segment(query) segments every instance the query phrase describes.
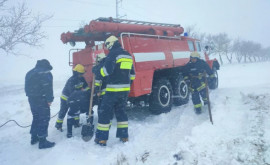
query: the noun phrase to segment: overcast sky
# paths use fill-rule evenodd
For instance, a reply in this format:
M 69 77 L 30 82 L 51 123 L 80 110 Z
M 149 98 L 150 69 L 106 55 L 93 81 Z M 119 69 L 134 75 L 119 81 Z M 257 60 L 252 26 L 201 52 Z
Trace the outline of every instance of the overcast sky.
M 146 21 L 180 24 L 185 28 L 186 26 L 195 25 L 200 32 L 204 32 L 214 34 L 225 32 L 233 39 L 239 37 L 246 40 L 252 40 L 260 43 L 265 47 L 270 46 L 270 0 L 157 0 L 122 0 L 119 10 L 120 15 L 126 15 L 124 18 L 128 19 Z M 70 70 L 68 63 L 68 52 L 71 47 L 63 44 L 60 40 L 60 36 L 62 32 L 73 31 L 77 29 L 84 23 L 88 23 L 93 19 L 100 17 L 116 17 L 116 0 L 26 0 L 28 8 L 34 13 L 53 15 L 53 18 L 45 23 L 43 30 L 46 31 L 49 37 L 44 42 L 43 48 L 35 49 L 27 47 L 21 50 L 27 57 L 6 57 L 1 56 L 0 65 L 0 72 L 7 71 L 7 67 L 11 63 L 15 64 L 17 67 L 8 70 L 12 74 L 19 66 L 22 73 L 33 67 L 37 59 L 46 58 L 50 60 L 53 64 L 55 73 L 61 73 L 62 70 Z M 8 0 L 7 6 L 16 5 L 23 0 Z M 7 78 L 12 79 L 13 74 Z
M 270 0 L 158 0 L 123 0 L 119 10 L 120 15 L 127 15 L 123 18 L 138 20 L 159 22 L 180 24 L 184 27 L 190 25 L 196 25 L 201 32 L 214 33 L 226 32 L 227 33 L 234 38 L 238 36 L 248 40 L 253 40 L 261 43 L 266 46 L 270 46 L 269 28 L 270 30 Z M 116 13 L 116 0 L 48 0 L 44 1 L 40 0 L 26 0 L 30 7 L 36 12 L 54 14 L 54 17 L 51 21 L 47 22 L 47 28 L 56 29 L 56 28 L 65 27 L 64 30 L 75 30 L 81 22 L 88 22 L 93 19 L 100 17 L 115 17 Z

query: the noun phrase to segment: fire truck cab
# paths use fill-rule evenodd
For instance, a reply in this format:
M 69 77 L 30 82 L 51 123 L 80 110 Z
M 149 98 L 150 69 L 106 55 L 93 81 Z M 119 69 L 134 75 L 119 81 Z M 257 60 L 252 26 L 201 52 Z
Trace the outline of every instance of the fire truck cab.
M 96 56 L 101 53 L 108 54 L 108 50 L 105 48 L 104 43 L 105 39 L 111 35 L 115 35 L 119 40 L 123 48 L 129 52 L 133 58 L 136 77 L 132 84 L 129 96 L 129 105 L 147 105 L 152 113 L 157 114 L 170 111 L 173 105 L 179 106 L 185 104 L 189 101 L 189 92 L 188 87 L 183 78 L 182 73 L 182 67 L 189 62 L 191 52 L 196 51 L 200 53 L 202 58 L 207 62 L 214 72 L 217 78 L 215 82 L 209 82 L 209 88 L 214 89 L 218 87 L 218 76 L 217 71 L 219 68 L 219 64 L 216 59 L 210 60 L 208 56 L 201 48 L 200 42 L 199 40 L 181 35 L 185 30 L 179 25 L 148 22 L 119 19 L 115 19 L 111 18 L 99 18 L 90 22 L 90 24 L 85 26 L 84 28 L 72 33 L 68 32 L 61 35 L 61 39 L 63 43 L 70 43 L 74 46 L 76 42 L 85 42 L 86 45 L 84 49 L 72 49 L 69 53 L 73 52 L 72 57 L 72 62 L 70 59 L 70 65 L 74 66 L 77 64 L 85 65 L 86 71 L 85 77 L 90 86 L 93 76 L 91 71 L 95 63 Z

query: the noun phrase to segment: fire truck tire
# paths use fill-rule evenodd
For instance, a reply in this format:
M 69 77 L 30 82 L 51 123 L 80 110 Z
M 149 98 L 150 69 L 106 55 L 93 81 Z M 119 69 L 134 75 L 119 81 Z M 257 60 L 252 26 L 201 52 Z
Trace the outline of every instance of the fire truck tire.
M 215 78 L 213 79 L 211 79 L 207 82 L 209 82 L 209 87 L 210 89 L 214 89 L 218 88 L 218 75 L 217 71 L 215 67 L 212 68 L 214 69 L 212 69 L 215 76 Z
M 174 93 L 173 103 L 174 105 L 179 106 L 185 104 L 187 104 L 189 100 L 189 96 L 190 94 L 187 83 L 184 80 L 183 76 L 181 75 L 180 74 L 179 78 L 174 81 L 173 81 L 172 85 L 173 83 L 173 95 Z
M 158 114 L 165 113 L 170 111 L 172 106 L 172 87 L 169 81 L 169 80 L 164 79 L 160 79 L 155 82 L 154 81 L 152 92 L 150 96 L 149 103 L 149 110 L 154 114 Z

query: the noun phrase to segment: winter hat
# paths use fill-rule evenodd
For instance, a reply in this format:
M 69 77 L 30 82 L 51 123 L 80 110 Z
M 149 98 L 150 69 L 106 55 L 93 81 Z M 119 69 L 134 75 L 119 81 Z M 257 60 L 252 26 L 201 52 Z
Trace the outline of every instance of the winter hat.
M 43 60 L 38 60 L 36 66 L 37 68 L 41 68 L 51 70 L 54 68 L 52 67 L 47 59 L 41 59 Z

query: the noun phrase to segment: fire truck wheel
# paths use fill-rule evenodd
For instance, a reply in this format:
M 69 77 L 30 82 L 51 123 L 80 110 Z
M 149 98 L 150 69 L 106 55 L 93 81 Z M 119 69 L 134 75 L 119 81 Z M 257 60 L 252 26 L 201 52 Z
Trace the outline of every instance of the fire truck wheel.
M 178 79 L 174 81 L 172 81 L 173 87 L 173 95 L 174 93 L 173 103 L 174 105 L 179 106 L 185 104 L 187 104 L 189 100 L 189 94 L 190 94 L 187 83 L 186 83 L 181 75 L 180 75 Z
M 214 69 L 212 69 L 215 76 L 215 78 L 213 79 L 209 79 L 211 80 L 207 82 L 209 82 L 209 87 L 210 89 L 214 89 L 218 88 L 218 75 L 217 71 L 215 67 L 212 68 Z
M 154 114 L 158 114 L 165 113 L 170 111 L 172 106 L 172 87 L 169 81 L 165 79 L 160 79 L 155 82 L 154 81 L 152 92 L 150 96 L 149 105 L 149 110 Z

